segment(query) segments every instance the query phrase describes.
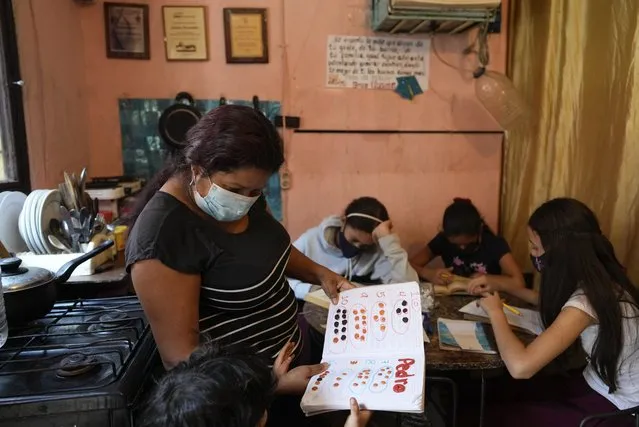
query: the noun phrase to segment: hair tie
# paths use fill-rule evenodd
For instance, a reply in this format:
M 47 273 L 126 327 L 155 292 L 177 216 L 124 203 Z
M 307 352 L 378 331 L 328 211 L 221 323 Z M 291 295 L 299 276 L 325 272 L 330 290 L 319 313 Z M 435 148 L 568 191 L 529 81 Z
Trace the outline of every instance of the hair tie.
M 347 214 L 346 217 L 347 219 L 353 217 L 360 217 L 369 219 L 377 222 L 380 223 L 385 222 L 381 220 L 380 219 L 370 215 L 362 213 L 350 213 L 352 214 Z

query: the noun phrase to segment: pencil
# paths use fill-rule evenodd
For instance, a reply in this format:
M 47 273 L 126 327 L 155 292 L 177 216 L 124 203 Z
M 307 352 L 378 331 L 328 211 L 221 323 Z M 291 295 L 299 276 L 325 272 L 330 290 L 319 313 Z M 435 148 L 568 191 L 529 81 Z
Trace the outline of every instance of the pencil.
M 511 312 L 516 315 L 521 316 L 521 312 L 515 308 L 507 304 L 502 302 L 502 303 L 504 307 L 505 308 Z

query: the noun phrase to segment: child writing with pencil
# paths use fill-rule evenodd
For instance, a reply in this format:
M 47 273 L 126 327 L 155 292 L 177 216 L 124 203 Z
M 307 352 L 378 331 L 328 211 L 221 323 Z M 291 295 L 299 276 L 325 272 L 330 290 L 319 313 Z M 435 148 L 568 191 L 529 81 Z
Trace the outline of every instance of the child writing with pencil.
M 639 291 L 631 282 L 616 257 L 612 245 L 602 233 L 596 216 L 586 205 L 574 199 L 560 198 L 543 203 L 530 217 L 528 224 L 531 259 L 541 275 L 539 294 L 527 288 L 513 294 L 533 304 L 538 303 L 545 330 L 528 346 L 524 345 L 513 332 L 507 322 L 498 293 L 484 293 L 480 303 L 490 318 L 500 355 L 513 379 L 529 379 L 580 340 L 589 362 L 583 372 L 571 372 L 559 378 L 540 377 L 524 382 L 498 384 L 489 393 L 486 426 L 577 426 L 583 418 L 589 415 L 614 412 L 639 406 Z M 595 425 L 620 427 L 632 424 L 632 416 L 622 416 L 600 421 Z
M 466 278 L 468 292 L 472 294 L 480 294 L 484 292 L 495 291 L 510 293 L 525 286 L 523 276 L 520 269 L 511 253 L 508 243 L 501 237 L 492 232 L 483 220 L 478 210 L 469 199 L 456 198 L 446 209 L 443 216 L 443 230 L 409 260 L 422 279 L 437 285 L 448 285 L 459 277 Z M 428 264 L 438 256 L 442 258 L 445 268 L 433 269 Z

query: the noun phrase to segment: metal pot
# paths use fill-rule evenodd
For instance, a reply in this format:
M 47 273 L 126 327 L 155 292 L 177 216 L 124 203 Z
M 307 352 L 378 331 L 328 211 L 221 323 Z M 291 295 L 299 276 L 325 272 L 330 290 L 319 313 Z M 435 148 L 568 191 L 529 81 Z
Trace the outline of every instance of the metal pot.
M 107 240 L 88 252 L 66 263 L 54 274 L 47 269 L 33 267 L 27 268 L 19 266 L 22 261 L 18 258 L 5 258 L 0 260 L 0 266 L 2 278 L 2 284 L 7 320 L 10 325 L 22 324 L 43 317 L 51 311 L 57 297 L 56 286 L 66 282 L 77 267 L 84 262 L 104 251 L 113 245 L 113 240 Z
M 180 150 L 186 146 L 185 138 L 188 130 L 196 124 L 202 116 L 202 112 L 195 106 L 195 101 L 192 95 L 187 92 L 181 92 L 177 94 L 175 99 L 176 103 L 164 110 L 159 119 L 158 126 L 159 133 L 163 140 L 171 150 Z

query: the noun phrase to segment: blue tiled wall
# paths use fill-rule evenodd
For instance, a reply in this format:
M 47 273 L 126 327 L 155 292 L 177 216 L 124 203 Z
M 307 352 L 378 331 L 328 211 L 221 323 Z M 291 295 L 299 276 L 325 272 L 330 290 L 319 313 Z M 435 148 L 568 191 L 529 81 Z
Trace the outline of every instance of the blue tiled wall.
M 122 153 L 124 174 L 148 179 L 161 169 L 168 153 L 167 148 L 158 133 L 158 121 L 162 112 L 176 101 L 172 99 L 119 99 L 119 110 L 122 140 Z M 274 174 L 269 180 L 265 193 L 269 205 L 276 219 L 283 220 L 282 212 L 281 191 L 279 174 Z M 280 103 L 273 101 L 260 101 L 260 109 L 272 122 L 276 115 L 280 115 Z M 218 106 L 220 100 L 196 100 L 196 106 L 204 113 Z M 230 104 L 253 106 L 252 101 L 244 100 L 226 100 Z

